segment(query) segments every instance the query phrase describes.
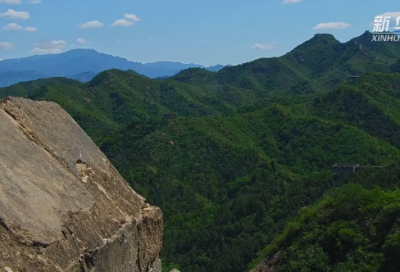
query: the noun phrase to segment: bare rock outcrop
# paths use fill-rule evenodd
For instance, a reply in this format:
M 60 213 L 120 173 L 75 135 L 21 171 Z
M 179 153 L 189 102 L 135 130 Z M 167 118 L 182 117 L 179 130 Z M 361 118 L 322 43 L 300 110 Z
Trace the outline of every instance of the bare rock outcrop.
M 59 105 L 49 102 L 37 102 L 20 98 L 8 98 L 0 102 L 0 271 L 22 271 L 109 272 L 161 272 L 161 263 L 158 257 L 162 245 L 163 227 L 162 214 L 160 210 L 145 203 L 145 199 L 133 191 L 108 160 L 79 126 Z
M 275 272 L 277 269 L 279 264 L 279 260 L 281 256 L 282 251 L 280 250 L 276 253 L 270 258 L 263 259 L 255 268 L 250 271 L 251 272 Z

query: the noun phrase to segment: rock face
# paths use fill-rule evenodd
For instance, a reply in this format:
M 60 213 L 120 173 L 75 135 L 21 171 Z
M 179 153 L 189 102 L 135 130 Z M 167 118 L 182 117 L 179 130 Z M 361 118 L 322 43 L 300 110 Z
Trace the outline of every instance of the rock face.
M 263 260 L 253 269 L 249 272 L 273 272 L 277 271 L 282 251 L 280 249 L 275 255 L 270 258 L 267 258 Z
M 52 271 L 135 272 L 161 272 L 161 263 L 158 257 L 162 245 L 163 227 L 162 214 L 160 210 L 145 203 L 145 199 L 133 191 L 104 155 L 70 116 L 55 103 L 34 101 L 18 98 L 8 98 L 0 102 L 0 271 Z

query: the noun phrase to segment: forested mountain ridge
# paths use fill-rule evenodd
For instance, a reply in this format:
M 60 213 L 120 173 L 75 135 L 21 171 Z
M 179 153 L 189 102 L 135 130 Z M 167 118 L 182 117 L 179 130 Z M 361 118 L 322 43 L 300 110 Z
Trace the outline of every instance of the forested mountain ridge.
M 400 58 L 400 45 L 396 43 L 380 43 L 372 42 L 372 35 L 369 31 L 364 34 L 345 43 L 340 43 L 330 34 L 317 34 L 311 39 L 281 57 L 275 58 L 264 58 L 237 66 L 226 67 L 215 74 L 199 69 L 194 68 L 182 71 L 173 78 L 179 81 L 213 85 L 227 84 L 243 88 L 251 89 L 260 96 L 264 96 L 266 92 L 288 90 L 298 93 L 309 93 L 321 91 L 329 91 L 335 86 L 343 82 L 352 76 L 358 76 L 370 71 L 381 72 L 387 71 L 388 67 Z
M 78 122 L 82 120 L 81 125 L 88 131 L 96 130 L 91 136 L 104 136 L 111 130 L 126 126 L 131 120 L 142 119 L 146 117 L 154 117 L 161 118 L 164 113 L 172 113 L 182 116 L 203 116 L 217 114 L 226 114 L 235 112 L 237 106 L 257 101 L 252 91 L 229 86 L 213 87 L 196 86 L 170 80 L 149 79 L 132 71 L 109 70 L 101 73 L 87 84 L 82 84 L 77 81 L 60 78 L 45 79 L 29 82 L 25 82 L 1 89 L 0 96 L 18 96 L 41 100 L 48 100 L 56 102 L 69 110 Z
M 161 207 L 165 216 L 165 235 L 162 255 L 166 270 L 176 267 L 184 271 L 243 271 L 266 245 L 270 244 L 302 207 L 314 205 L 330 189 L 350 182 L 361 183 L 360 179 L 344 179 L 332 174 L 330 168 L 333 163 L 355 162 L 365 165 L 388 166 L 381 171 L 390 171 L 395 160 L 400 157 L 400 73 L 389 73 L 395 66 L 396 44 L 368 44 L 368 33 L 346 44 L 341 44 L 329 35 L 319 35 L 285 55 L 294 62 L 288 66 L 285 57 L 268 60 L 263 59 L 236 67 L 225 68 L 216 74 L 200 69 L 188 69 L 171 79 L 163 80 L 150 79 L 130 71 L 126 72 L 115 70 L 105 71 L 86 84 L 71 80 L 56 78 L 23 83 L 0 89 L 0 97 L 11 95 L 56 102 L 69 112 L 94 140 L 132 186 L 151 202 Z M 352 78 L 348 69 L 338 76 L 341 67 L 351 67 L 359 63 L 359 77 Z M 325 59 L 311 53 L 318 49 L 334 57 Z M 164 113 L 174 113 L 178 118 L 164 119 Z M 337 82 L 325 81 L 327 75 L 341 79 Z M 393 189 L 384 182 L 375 181 L 385 189 Z M 290 77 L 294 66 L 299 76 Z M 295 53 L 306 61 L 293 60 Z M 250 78 L 251 85 L 241 84 Z M 326 88 L 312 88 L 326 84 Z
M 398 271 L 400 265 L 398 255 L 399 249 L 399 207 L 400 193 L 398 189 L 399 183 L 399 162 L 397 161 L 384 170 L 374 172 L 370 171 L 362 172 L 348 181 L 353 183 L 332 190 L 316 204 L 301 209 L 295 221 L 290 222 L 282 233 L 276 237 L 275 241 L 265 248 L 261 258 L 253 262 L 249 270 L 254 272 L 273 271 L 295 272 L 300 271 L 308 272 L 317 271 L 362 271 L 393 272 Z

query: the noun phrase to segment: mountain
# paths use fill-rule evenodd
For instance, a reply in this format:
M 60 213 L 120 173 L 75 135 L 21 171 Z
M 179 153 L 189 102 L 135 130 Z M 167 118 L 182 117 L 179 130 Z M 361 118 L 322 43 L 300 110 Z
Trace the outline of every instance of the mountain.
M 225 67 L 224 65 L 214 65 L 216 66 L 211 66 L 206 68 L 206 70 L 210 71 L 211 72 L 217 72 Z M 189 68 L 191 68 L 190 66 Z
M 179 81 L 199 84 L 214 85 L 227 84 L 242 88 L 251 89 L 261 98 L 268 92 L 281 91 L 285 90 L 298 93 L 306 93 L 330 90 L 335 86 L 346 81 L 349 77 L 358 76 L 368 71 L 385 72 L 395 62 L 400 58 L 400 43 L 380 43 L 372 42 L 372 35 L 369 31 L 364 34 L 345 43 L 340 43 L 330 34 L 317 34 L 311 39 L 302 44 L 280 58 L 264 58 L 237 66 L 225 67 L 217 73 L 207 73 L 201 69 L 190 69 L 182 71 L 173 78 Z
M 68 77 L 68 78 L 77 80 L 81 82 L 88 82 L 92 80 L 97 74 L 96 72 L 83 72 L 81 73 L 72 75 Z M 45 77 L 40 77 L 43 78 L 47 78 Z
M 318 35 L 279 58 L 262 59 L 241 65 L 223 68 L 220 72 L 213 73 L 201 68 L 190 68 L 167 80 L 151 79 L 132 71 L 109 70 L 100 73 L 88 83 L 62 78 L 45 79 L 17 84 L 0 90 L 0 98 L 11 95 L 56 102 L 67 111 L 98 145 L 134 189 L 163 209 L 165 224 L 164 246 L 161 254 L 166 272 L 174 268 L 192 272 L 221 271 L 242 272 L 270 259 L 279 252 L 281 244 L 271 250 L 265 247 L 286 240 L 283 246 L 298 242 L 305 247 L 294 248 L 294 259 L 278 259 L 291 264 L 295 260 L 324 261 L 332 255 L 328 252 L 318 255 L 296 256 L 315 245 L 315 240 L 308 241 L 305 227 L 321 223 L 321 234 L 330 234 L 327 220 L 340 222 L 348 219 L 343 230 L 346 235 L 348 223 L 357 231 L 355 237 L 368 238 L 367 233 L 374 230 L 373 221 L 386 222 L 385 231 L 395 225 L 376 215 L 389 214 L 400 215 L 398 209 L 380 202 L 395 193 L 398 172 L 396 164 L 400 156 L 400 75 L 395 68 L 400 57 L 397 43 L 373 43 L 369 41 L 370 32 L 345 43 L 340 43 L 332 35 Z M 349 217 L 324 215 L 325 208 L 322 204 L 328 192 L 334 192 L 349 183 L 357 184 L 367 191 L 359 192 L 367 194 L 377 185 L 383 190 L 382 199 L 376 198 L 376 214 L 367 209 L 360 216 L 355 209 L 349 209 Z M 297 240 L 288 240 L 280 235 L 302 216 L 298 212 L 314 206 L 310 221 L 301 221 Z M 343 177 L 331 171 L 331 166 L 337 163 L 357 163 L 369 168 L 350 176 Z M 381 267 L 385 264 L 385 259 L 374 258 L 386 253 L 372 238 L 360 245 L 360 253 L 375 250 L 378 255 L 371 255 Z M 365 259 L 356 259 L 353 250 L 348 260 L 342 260 L 348 251 L 340 251 L 337 263 L 332 261 L 332 266 L 352 259 L 370 265 Z M 343 199 L 332 193 L 338 202 L 332 206 L 332 211 L 341 211 Z M 395 231 L 376 236 L 384 243 Z M 369 220 L 371 229 L 360 219 L 363 215 Z M 354 198 L 354 205 L 367 204 Z M 313 232 L 309 239 L 319 236 Z
M 378 173 L 361 174 L 353 180 L 359 184 L 350 184 L 330 190 L 325 197 L 312 206 L 301 209 L 295 220 L 289 223 L 283 232 L 276 238 L 274 242 L 263 250 L 263 260 L 250 271 L 255 272 L 281 271 L 290 272 L 303 271 L 307 272 L 318 271 L 368 271 L 391 272 L 399 271 L 400 263 L 397 253 L 400 249 L 398 227 L 400 204 L 400 193 L 398 189 L 399 183 L 399 166 L 398 162 L 388 170 Z M 377 188 L 378 184 L 385 189 Z
M 151 206 L 145 202 L 144 198 L 133 191 L 104 155 L 71 117 L 58 104 L 47 102 L 39 102 L 18 98 L 8 98 L 0 102 L 0 141 L 2 145 L 0 152 L 0 192 L 2 196 L 0 202 L 1 267 L 1 271 L 41 271 L 45 272 L 58 271 L 150 271 L 161 272 L 161 264 L 158 255 L 161 249 L 163 226 L 162 214 L 159 208 Z
M 22 81 L 30 80 L 34 80 L 47 77 L 44 75 L 32 70 L 31 71 L 27 70 L 25 71 L 6 71 L 0 72 L 0 87 L 8 86 Z
M 206 68 L 202 66 L 194 64 L 184 64 L 177 62 L 160 62 L 144 64 L 136 62 L 129 61 L 123 58 L 113 56 L 97 52 L 98 51 L 87 49 L 76 49 L 60 54 L 44 55 L 15 59 L 4 60 L 0 62 L 0 87 L 8 86 L 23 81 L 35 80 L 39 78 L 66 77 L 83 81 L 84 82 L 90 81 L 95 75 L 105 70 L 113 69 L 128 70 L 133 70 L 140 74 L 144 75 L 151 78 L 172 76 L 184 69 L 192 67 L 197 67 Z M 218 70 L 220 66 L 210 68 L 214 71 Z
M 174 72 L 190 68 L 205 68 L 204 66 L 191 63 L 189 64 L 183 64 L 179 62 L 172 62 L 160 61 L 158 62 L 143 64 L 145 67 L 158 68 L 170 70 L 171 72 L 174 71 Z

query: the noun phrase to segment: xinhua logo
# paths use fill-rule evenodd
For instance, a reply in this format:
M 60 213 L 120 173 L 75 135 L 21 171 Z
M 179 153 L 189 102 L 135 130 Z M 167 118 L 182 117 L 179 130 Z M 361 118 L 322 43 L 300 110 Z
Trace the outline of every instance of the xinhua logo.
M 372 41 L 377 42 L 399 42 L 400 40 L 400 16 L 396 18 L 392 18 L 392 16 L 376 16 L 374 22 L 373 34 L 373 38 Z M 393 32 L 391 28 L 392 19 L 395 19 L 396 26 L 394 27 Z

